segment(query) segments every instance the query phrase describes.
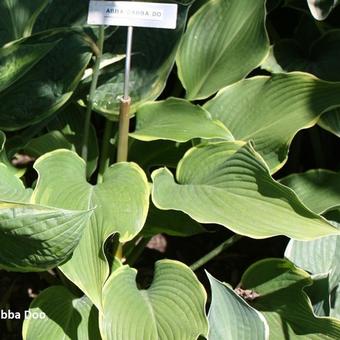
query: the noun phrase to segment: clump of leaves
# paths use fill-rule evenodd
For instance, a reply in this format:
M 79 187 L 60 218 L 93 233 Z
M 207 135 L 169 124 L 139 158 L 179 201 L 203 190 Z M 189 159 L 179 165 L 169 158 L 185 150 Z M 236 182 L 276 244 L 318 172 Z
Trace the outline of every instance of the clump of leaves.
M 53 273 L 55 281 L 34 299 L 29 308 L 32 315 L 45 315 L 44 319 L 26 318 L 21 335 L 26 339 L 73 339 L 151 340 L 156 339 L 290 339 L 340 339 L 340 300 L 338 254 L 340 190 L 339 163 L 332 164 L 335 169 L 314 169 L 298 173 L 302 162 L 289 163 L 298 152 L 288 153 L 299 132 L 317 125 L 339 138 L 340 89 L 338 47 L 340 40 L 337 1 L 317 1 L 211 0 L 202 4 L 180 3 L 176 30 L 135 29 L 130 86 L 132 102 L 128 161 L 116 162 L 116 154 L 121 145 L 118 135 L 119 97 L 123 91 L 125 28 L 90 26 L 86 25 L 87 3 L 79 0 L 43 1 L 6 0 L 0 6 L 4 15 L 0 22 L 0 127 L 3 131 L 0 135 L 0 268 L 10 271 Z M 290 239 L 284 258 L 268 258 L 254 263 L 244 272 L 237 289 L 207 273 L 211 289 L 200 282 L 194 272 L 244 237 L 262 239 L 283 234 Z M 185 237 L 202 233 L 207 240 L 215 231 L 225 228 L 235 234 L 190 266 L 175 259 L 162 259 L 156 262 L 152 279 L 146 284 L 138 279 L 134 264 L 143 257 L 143 250 L 151 237 L 160 233 Z M 283 33 L 275 18 L 288 12 L 298 20 L 295 28 Z M 320 137 L 312 135 L 311 139 L 316 160 L 322 160 Z M 32 162 L 17 168 L 12 160 L 21 155 Z

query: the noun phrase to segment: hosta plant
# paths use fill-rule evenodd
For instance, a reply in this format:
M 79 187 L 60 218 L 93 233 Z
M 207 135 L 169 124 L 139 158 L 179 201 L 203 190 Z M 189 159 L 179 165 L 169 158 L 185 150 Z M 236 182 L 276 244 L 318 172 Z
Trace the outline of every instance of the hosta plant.
M 119 97 L 122 93 L 125 58 L 126 28 L 86 25 L 88 1 L 80 0 L 5 0 L 1 2 L 0 37 L 0 267 L 5 278 L 8 272 L 34 273 L 45 281 L 28 307 L 21 333 L 24 340 L 55 339 L 169 340 L 224 339 L 340 339 L 340 269 L 339 265 L 340 179 L 336 145 L 339 136 L 340 78 L 339 49 L 340 41 L 338 1 L 220 0 L 178 2 L 177 28 L 173 30 L 135 28 L 129 88 L 131 98 L 128 158 L 116 162 L 116 153 L 124 146 L 119 134 Z M 281 257 L 253 258 L 232 282 L 224 282 L 228 268 L 218 257 L 224 249 L 251 240 L 256 245 L 266 238 L 270 244 L 275 236 L 281 236 L 282 245 L 289 244 Z M 146 260 L 144 251 L 157 237 L 165 240 L 172 237 L 189 247 L 195 237 L 201 239 L 205 253 L 194 261 L 176 256 L 159 255 L 157 261 Z M 308 138 L 308 145 L 315 165 L 313 170 L 303 158 L 304 138 Z M 9 310 L 13 287 L 8 289 L 0 301 L 1 311 Z M 329 165 L 321 135 L 332 140 L 328 145 L 333 163 Z M 7 335 L 14 331 L 11 322 L 1 322 L 1 331 Z M 153 274 L 143 273 L 143 260 Z M 221 232 L 229 236 L 215 244 Z M 286 16 L 296 21 L 282 23 Z

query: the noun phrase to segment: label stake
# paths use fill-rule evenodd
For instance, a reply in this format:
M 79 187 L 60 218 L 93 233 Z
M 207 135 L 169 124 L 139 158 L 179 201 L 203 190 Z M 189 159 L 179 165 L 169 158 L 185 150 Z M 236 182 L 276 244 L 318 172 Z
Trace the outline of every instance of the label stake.
M 117 158 L 117 162 L 122 162 L 127 161 L 128 151 L 128 139 L 130 115 L 130 111 L 131 99 L 129 95 L 129 82 L 131 63 L 132 40 L 133 36 L 133 27 L 128 25 L 127 34 L 126 59 L 125 62 L 124 87 L 124 92 L 123 97 L 120 97 L 120 103 L 119 126 L 118 139 Z
M 133 27 L 165 28 L 172 29 L 176 29 L 177 13 L 177 4 L 154 3 L 138 1 L 90 1 L 88 17 L 87 23 L 91 25 L 103 25 L 128 26 L 127 33 L 127 39 L 125 69 L 123 95 L 120 99 L 120 105 L 118 141 L 117 162 L 122 162 L 127 161 L 128 149 L 129 117 L 130 111 L 131 99 L 129 95 L 129 83 L 131 64 L 132 41 L 133 35 Z

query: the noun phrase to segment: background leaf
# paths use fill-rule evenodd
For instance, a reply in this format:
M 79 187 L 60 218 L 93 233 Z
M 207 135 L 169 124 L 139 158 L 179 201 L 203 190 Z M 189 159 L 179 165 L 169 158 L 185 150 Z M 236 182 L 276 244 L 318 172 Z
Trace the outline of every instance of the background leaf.
M 309 47 L 304 46 L 302 42 L 295 39 L 283 39 L 276 42 L 272 48 L 269 56 L 267 57 L 271 59 L 272 66 L 268 64 L 268 59 L 262 64 L 263 68 L 271 72 L 281 72 L 302 71 L 310 73 L 324 80 L 333 81 L 340 81 L 339 71 L 340 69 L 338 61 L 340 57 L 340 30 L 330 30 L 314 41 Z
M 58 27 L 69 27 L 82 26 L 86 25 L 86 21 L 87 17 L 89 2 L 81 0 L 49 0 L 47 5 L 42 12 L 38 17 L 34 26 L 34 32 L 38 32 Z
M 1 73 L 0 82 L 0 90 L 1 92 L 5 90 L 24 75 L 46 55 L 51 49 L 55 47 L 58 42 L 58 40 L 51 42 L 30 44 L 28 39 L 0 48 L 0 69 Z
M 280 183 L 289 187 L 294 190 L 297 195 L 308 208 L 319 214 L 340 206 L 340 174 L 329 170 L 319 169 L 313 169 L 304 173 L 292 174 L 280 180 Z
M 324 129 L 332 133 L 338 137 L 340 137 L 340 109 L 335 109 L 330 111 L 323 114 L 320 119 L 318 123 L 318 125 L 322 127 Z
M 155 235 L 160 233 L 164 233 L 168 235 L 185 237 L 194 235 L 202 233 L 206 231 L 201 224 L 192 219 L 187 215 L 180 211 L 168 210 L 166 211 L 157 209 L 153 204 L 151 204 L 149 210 L 147 219 L 143 228 L 141 232 L 144 237 L 151 237 Z
M 69 105 L 59 113 L 47 124 L 46 128 L 48 131 L 47 133 L 29 140 L 22 148 L 24 152 L 33 157 L 38 157 L 44 154 L 61 148 L 76 151 L 81 155 L 81 151 L 83 140 L 85 113 L 83 109 L 76 105 Z M 87 169 L 86 169 L 88 177 L 94 172 L 97 166 L 99 151 L 96 132 L 92 123 L 90 126 L 89 135 Z
M 284 39 L 277 42 L 272 47 L 268 56 L 261 67 L 271 72 L 277 73 L 295 71 L 302 71 L 311 73 L 322 79 L 330 81 L 340 81 L 340 71 L 338 61 L 340 57 L 340 30 L 331 30 L 323 34 L 320 38 L 316 39 L 319 35 L 318 30 L 315 34 L 310 32 L 316 30 L 315 23 L 304 20 L 300 26 L 299 31 L 302 38 L 296 33 L 298 39 Z M 318 124 L 323 128 L 339 137 L 340 135 L 340 116 L 339 109 L 335 109 L 323 114 L 320 118 Z M 308 44 L 308 35 L 312 35 L 312 42 Z
M 318 20 L 322 20 L 326 19 L 335 6 L 339 4 L 339 0 L 307 0 L 308 5 L 311 12 L 314 18 Z
M 244 77 L 256 67 L 266 55 L 268 50 L 268 40 L 264 24 L 265 12 L 264 0 L 254 0 L 250 2 L 246 0 L 213 0 L 206 3 L 190 18 L 187 30 L 183 38 L 177 57 L 178 73 L 184 87 L 187 91 L 187 98 L 191 100 L 205 98 L 216 92 L 222 87 L 236 82 Z
M 0 46 L 1 46 L 10 41 L 18 39 L 30 35 L 33 26 L 37 17 L 47 4 L 48 0 L 36 0 L 32 1 L 20 0 L 2 0 L 0 4 L 0 11 L 2 14 L 0 20 Z
M 21 180 L 14 174 L 12 170 L 8 168 L 4 163 L 0 163 L 0 201 L 23 202 L 29 202 L 32 193 L 32 189 L 26 189 L 23 184 Z
M 56 45 L 46 55 L 27 72 L 23 75 L 4 92 L 0 93 L 0 99 L 2 103 L 0 111 L 0 127 L 4 130 L 16 130 L 31 125 L 44 119 L 50 116 L 68 101 L 77 86 L 86 67 L 90 60 L 92 53 L 87 43 L 84 38 L 80 33 L 72 32 L 64 32 L 56 33 L 46 32 L 41 34 L 27 38 L 16 43 L 19 44 L 32 45 L 31 49 L 26 49 L 28 56 L 32 53 L 31 51 L 38 42 L 38 48 L 42 44 L 48 44 L 52 42 Z M 25 56 L 24 54 L 19 54 L 19 60 L 15 60 L 15 63 L 20 63 Z

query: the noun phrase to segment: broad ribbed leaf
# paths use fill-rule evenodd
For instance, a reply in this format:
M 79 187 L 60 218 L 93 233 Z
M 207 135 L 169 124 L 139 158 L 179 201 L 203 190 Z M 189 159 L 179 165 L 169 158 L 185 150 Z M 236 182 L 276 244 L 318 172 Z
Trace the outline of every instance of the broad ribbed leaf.
M 208 139 L 219 138 L 229 140 L 233 140 L 232 135 L 222 123 L 216 120 L 212 120 L 209 113 L 199 106 L 194 105 L 184 99 L 170 98 L 164 101 L 148 103 L 141 106 L 136 113 L 137 121 L 136 126 L 136 130 L 130 135 L 134 138 L 145 141 L 150 141 L 160 139 L 171 140 L 179 142 L 185 142 L 191 139 L 196 138 Z
M 30 305 L 28 317 L 24 320 L 23 329 L 23 340 L 35 340 L 40 339 L 44 336 L 50 339 L 76 340 L 100 340 L 98 324 L 98 313 L 91 301 L 85 296 L 78 298 L 63 286 L 53 286 L 43 291 Z M 41 318 L 37 317 L 41 314 Z
M 258 262 L 249 267 L 243 276 L 241 282 L 242 288 L 252 290 L 260 295 L 250 304 L 264 315 L 269 325 L 270 335 L 270 339 L 303 339 L 307 340 L 312 339 L 336 339 L 340 338 L 340 320 L 324 317 L 321 318 L 314 315 L 310 301 L 307 295 L 303 290 L 306 286 L 312 285 L 312 280 L 308 274 L 302 270 L 297 268 L 291 263 L 285 260 L 277 259 L 266 259 Z
M 152 196 L 154 204 L 160 209 L 171 209 L 183 211 L 199 222 L 220 224 L 239 234 L 245 235 L 253 238 L 264 238 L 279 235 L 285 235 L 293 238 L 306 240 L 333 234 L 340 233 L 325 220 L 309 210 L 300 202 L 294 192 L 272 179 L 264 162 L 250 145 L 244 145 L 240 142 L 221 142 L 214 144 L 202 145 L 189 150 L 177 166 L 176 181 L 170 171 L 165 168 L 159 169 L 153 172 L 152 177 L 154 182 Z
M 253 70 L 259 64 L 268 52 L 268 40 L 264 25 L 265 7 L 263 0 L 214 0 L 206 3 L 191 17 L 177 56 L 177 63 L 179 76 L 187 92 L 188 99 L 200 99 L 205 98 L 216 92 L 221 88 L 240 80 Z
M 340 267 L 339 263 L 340 259 L 340 236 L 328 236 L 315 241 L 302 242 L 294 240 L 290 240 L 285 252 L 285 257 L 286 257 L 300 267 L 315 275 L 328 275 L 328 292 L 331 305 L 330 315 L 339 318 L 340 314 L 340 291 L 338 288 L 340 284 Z M 326 213 L 328 219 L 332 220 L 332 224 L 336 225 L 338 229 L 340 225 L 335 221 L 339 221 L 337 209 Z M 310 195 L 317 195 L 318 193 L 311 188 L 309 192 Z M 320 200 L 322 202 L 322 196 Z
M 42 271 L 56 266 L 67 259 L 79 242 L 83 231 L 91 214 L 91 211 L 78 211 L 59 209 L 28 204 L 18 203 L 0 202 L 0 267 L 10 270 L 21 271 Z
M 335 7 L 339 4 L 339 0 L 307 0 L 308 5 L 311 12 L 314 18 L 318 20 L 325 20 L 334 8 Z
M 132 103 L 130 112 L 132 115 L 141 104 L 155 99 L 160 95 L 164 88 L 169 74 L 173 66 L 179 42 L 182 36 L 186 19 L 188 8 L 184 6 L 179 6 L 178 11 L 177 28 L 174 30 L 139 28 L 134 30 L 134 34 L 132 49 L 131 70 L 130 74 L 129 93 L 132 99 Z M 118 97 L 122 95 L 123 91 L 125 66 L 125 60 L 122 60 L 102 70 L 102 75 L 99 77 L 98 86 L 95 92 L 94 101 L 94 109 L 108 118 L 112 120 L 117 120 L 119 112 L 119 102 Z M 126 28 L 121 28 L 106 42 L 106 46 L 112 44 L 112 48 L 111 52 L 117 55 L 125 54 L 126 48 Z
M 321 114 L 336 106 L 340 106 L 340 83 L 333 83 L 320 80 L 308 74 L 300 73 L 291 73 L 289 74 L 276 74 L 271 77 L 257 77 L 241 81 L 222 90 L 204 106 L 211 114 L 213 118 L 221 121 L 229 129 L 236 140 L 254 141 L 256 150 L 262 155 L 273 173 L 284 165 L 287 159 L 288 150 L 292 139 L 299 130 L 313 126 Z
M 101 305 L 101 293 L 102 287 L 109 274 L 109 267 L 103 252 L 103 245 L 107 238 L 114 233 L 120 233 L 120 242 L 125 242 L 131 239 L 139 233 L 143 226 L 147 215 L 149 199 L 149 186 L 145 175 L 135 163 L 120 163 L 108 168 L 104 175 L 103 182 L 94 186 L 86 182 L 86 171 L 84 161 L 76 154 L 67 150 L 57 150 L 43 156 L 35 163 L 35 167 L 39 174 L 39 179 L 33 198 L 35 202 L 51 206 L 68 209 L 95 209 L 85 230 L 82 238 L 71 259 L 60 267 L 64 274 L 86 293 L 99 309 Z
M 329 236 L 316 240 L 306 242 L 291 240 L 288 245 L 285 252 L 285 257 L 287 258 L 295 264 L 311 273 L 316 274 L 329 273 L 330 291 L 334 289 L 340 282 L 340 236 Z
M 36 19 L 40 12 L 41 12 L 48 2 L 48 0 L 2 0 L 0 3 L 0 11 L 1 15 L 0 20 L 0 46 L 1 46 L 10 41 L 14 40 L 30 35 L 33 26 Z
M 27 53 L 27 58 L 32 58 L 32 53 L 36 53 L 37 57 L 35 65 L 29 69 L 27 66 L 24 74 L 19 78 L 17 77 L 15 82 L 0 95 L 1 106 L 0 111 L 0 127 L 5 130 L 17 130 L 40 121 L 51 115 L 69 100 L 81 77 L 92 55 L 90 48 L 84 37 L 80 33 L 72 32 L 44 32 L 22 40 L 9 47 L 24 45 L 22 54 L 14 55 L 13 63 L 23 63 Z M 34 52 L 36 45 L 41 55 L 37 52 Z M 51 49 L 51 44 L 56 44 Z
M 200 334 L 206 336 L 208 331 L 208 325 L 205 313 L 206 294 L 203 287 L 189 268 L 180 262 L 168 260 L 163 260 L 156 263 L 153 282 L 148 290 L 139 290 L 136 285 L 136 270 L 126 266 L 121 267 L 113 272 L 103 288 L 103 313 L 100 319 L 100 329 L 103 340 L 157 340 L 161 339 L 174 340 L 196 340 Z
M 310 170 L 304 173 L 294 174 L 288 176 L 280 180 L 280 183 L 289 187 L 294 190 L 297 195 L 308 208 L 317 213 L 320 214 L 333 208 L 340 207 L 340 174 L 329 170 L 318 169 L 316 170 Z
M 212 298 L 208 316 L 209 322 L 209 340 L 217 340 L 226 339 L 235 340 L 239 339 L 248 340 L 264 340 L 269 339 L 269 330 L 267 322 L 262 314 L 252 307 L 243 299 L 234 292 L 231 287 L 221 282 L 209 274 L 208 275 L 209 281 L 211 286 Z

